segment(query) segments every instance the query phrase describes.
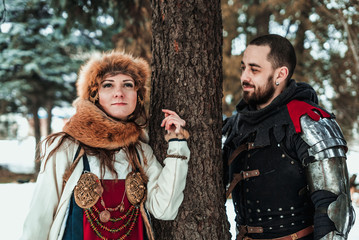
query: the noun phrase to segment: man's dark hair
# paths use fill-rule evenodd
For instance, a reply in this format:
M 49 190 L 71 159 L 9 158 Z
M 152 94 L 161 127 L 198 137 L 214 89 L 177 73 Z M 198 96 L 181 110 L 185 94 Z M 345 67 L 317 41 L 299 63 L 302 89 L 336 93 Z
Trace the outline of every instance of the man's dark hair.
M 269 35 L 264 35 L 256 38 L 251 41 L 248 45 L 265 46 L 269 46 L 271 50 L 267 57 L 269 62 L 271 62 L 274 69 L 284 66 L 286 66 L 289 70 L 288 76 L 286 80 L 288 80 L 292 77 L 296 64 L 296 56 L 295 51 L 293 46 L 289 40 L 279 35 L 273 34 L 267 34 Z

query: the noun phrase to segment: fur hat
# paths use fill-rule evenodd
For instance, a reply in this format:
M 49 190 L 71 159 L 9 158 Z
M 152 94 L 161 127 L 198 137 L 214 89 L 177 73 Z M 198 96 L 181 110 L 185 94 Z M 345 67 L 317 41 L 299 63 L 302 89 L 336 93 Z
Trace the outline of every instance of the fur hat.
M 138 92 L 139 101 L 143 101 L 146 93 L 146 87 L 145 89 L 146 82 L 150 75 L 150 71 L 148 63 L 143 58 L 136 58 L 131 55 L 121 52 L 111 51 L 100 55 L 98 54 L 92 55 L 88 61 L 80 68 L 79 75 L 76 85 L 78 97 L 85 100 L 89 100 L 94 104 L 98 99 L 98 89 L 102 79 L 106 74 L 114 72 L 119 72 L 123 74 L 131 76 L 135 82 L 135 86 Z

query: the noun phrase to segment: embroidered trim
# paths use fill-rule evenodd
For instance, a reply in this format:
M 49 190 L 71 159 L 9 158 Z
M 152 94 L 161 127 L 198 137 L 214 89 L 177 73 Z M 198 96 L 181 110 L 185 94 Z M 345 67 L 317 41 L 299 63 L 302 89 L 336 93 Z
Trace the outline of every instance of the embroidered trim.
M 187 159 L 187 157 L 182 155 L 166 155 L 166 158 L 179 158 L 185 160 Z

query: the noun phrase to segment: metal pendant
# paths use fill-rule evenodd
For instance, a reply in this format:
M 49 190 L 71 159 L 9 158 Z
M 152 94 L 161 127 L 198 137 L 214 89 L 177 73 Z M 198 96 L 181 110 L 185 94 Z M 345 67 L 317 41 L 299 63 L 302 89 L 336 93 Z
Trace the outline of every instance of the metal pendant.
M 124 204 L 125 203 L 121 202 L 119 210 L 121 213 L 124 212 L 125 208 Z
M 103 210 L 99 215 L 100 221 L 104 223 L 108 222 L 110 219 L 111 215 L 109 211 L 107 210 Z

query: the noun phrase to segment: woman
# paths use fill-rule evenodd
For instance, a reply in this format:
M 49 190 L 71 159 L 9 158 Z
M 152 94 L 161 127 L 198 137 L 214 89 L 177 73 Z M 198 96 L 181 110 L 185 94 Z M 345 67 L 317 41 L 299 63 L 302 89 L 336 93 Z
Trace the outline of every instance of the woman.
M 162 167 L 156 159 L 149 145 L 145 143 L 144 128 L 147 122 L 144 106 L 144 100 L 146 92 L 145 84 L 150 74 L 148 64 L 143 60 L 123 53 L 111 52 L 92 58 L 81 68 L 77 84 L 78 98 L 74 103 L 77 112 L 65 125 L 62 132 L 51 135 L 46 139 L 44 152 L 41 157 L 42 165 L 37 181 L 29 212 L 25 221 L 22 239 L 146 239 L 153 239 L 153 235 L 144 206 L 158 219 L 171 220 L 175 218 L 182 201 L 188 167 L 190 152 L 187 145 L 188 132 L 182 128 L 186 123 L 174 111 L 163 110 L 165 117 L 161 124 L 167 131 L 165 138 L 168 142 L 167 156 Z

